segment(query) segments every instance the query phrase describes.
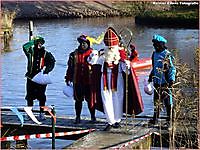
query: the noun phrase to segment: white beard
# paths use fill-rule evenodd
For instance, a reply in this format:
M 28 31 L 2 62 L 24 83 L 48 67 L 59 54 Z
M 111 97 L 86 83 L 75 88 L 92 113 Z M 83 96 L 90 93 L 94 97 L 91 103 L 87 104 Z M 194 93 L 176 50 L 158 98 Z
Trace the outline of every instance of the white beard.
M 120 59 L 119 47 L 118 46 L 114 46 L 109 48 L 108 46 L 105 50 L 104 56 L 105 58 L 105 62 L 109 63 L 107 64 L 112 64 L 110 63 L 114 62 L 114 64 L 118 64 Z

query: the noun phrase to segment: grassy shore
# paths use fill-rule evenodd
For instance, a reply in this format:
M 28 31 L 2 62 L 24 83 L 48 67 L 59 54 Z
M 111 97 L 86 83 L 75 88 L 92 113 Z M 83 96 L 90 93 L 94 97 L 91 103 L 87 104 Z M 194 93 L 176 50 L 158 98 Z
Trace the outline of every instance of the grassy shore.
M 135 14 L 142 12 L 146 10 L 161 10 L 166 8 L 160 7 L 158 4 L 155 8 L 150 2 L 128 1 L 75 1 L 23 1 L 18 1 L 20 2 L 14 1 L 3 1 L 2 4 L 2 9 L 8 9 L 6 10 L 16 11 L 16 19 L 27 19 L 54 18 L 74 18 L 95 17 L 102 17 L 123 16 L 135 16 Z
M 174 5 L 164 4 L 166 5 L 160 4 L 153 4 L 157 2 L 131 1 L 87 1 L 42 1 L 21 1 L 19 2 L 15 1 L 9 2 L 11 1 L 3 1 L 2 4 L 2 10 L 15 11 L 16 13 L 16 19 L 42 19 L 46 18 L 50 19 L 55 18 L 77 18 L 100 17 L 107 17 L 120 16 L 122 17 L 131 16 L 135 17 L 136 23 L 143 25 L 152 25 L 156 27 L 164 26 L 169 27 L 198 28 L 199 22 L 198 24 L 199 18 L 198 11 L 199 9 L 197 4 L 189 6 L 187 5 L 183 5 L 182 3 Z
M 148 26 L 167 27 L 175 27 L 192 28 L 198 28 L 199 24 L 199 18 L 198 11 L 198 7 L 194 7 L 175 6 L 171 6 L 171 9 L 166 11 L 147 11 L 136 16 L 136 24 L 146 25 Z

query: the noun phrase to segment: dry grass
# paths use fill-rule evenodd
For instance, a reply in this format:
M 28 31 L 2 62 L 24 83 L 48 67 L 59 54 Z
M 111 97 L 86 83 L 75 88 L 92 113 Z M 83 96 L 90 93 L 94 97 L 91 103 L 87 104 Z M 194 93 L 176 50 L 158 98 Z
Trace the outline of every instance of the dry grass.
M 173 104 L 172 115 L 170 120 L 169 135 L 169 147 L 170 149 L 183 148 L 197 148 L 198 146 L 197 140 L 198 136 L 198 130 L 197 126 L 198 120 L 198 115 L 199 87 L 199 75 L 198 71 L 199 57 L 199 49 L 195 49 L 195 63 L 196 65 L 194 69 L 190 67 L 190 66 L 186 64 L 180 63 L 180 62 L 175 55 L 175 59 L 174 62 L 176 69 L 176 82 L 173 86 L 172 88 Z M 164 68 L 159 71 L 164 72 Z M 157 105 L 161 108 L 160 104 Z M 165 60 L 163 60 L 163 63 L 165 63 Z M 176 55 L 176 51 L 175 49 L 175 53 Z M 161 140 L 160 138 L 160 142 L 162 142 Z M 161 98 L 160 101 L 162 101 Z M 161 146 L 162 148 L 162 143 Z
M 3 31 L 12 29 L 13 25 L 13 21 L 16 15 L 16 12 L 11 12 L 6 10 L 2 12 L 2 16 L 1 20 L 2 20 L 1 24 L 2 26 L 1 27 Z
M 1 21 L 0 26 L 1 24 L 0 35 L 0 39 L 1 43 L 3 43 L 2 51 L 0 52 L 5 51 L 9 51 L 10 39 L 12 38 L 13 34 L 13 21 L 16 15 L 16 12 L 12 12 L 5 10 L 3 11 L 2 12 Z
M 199 93 L 198 86 L 198 71 L 196 71 L 192 69 L 186 64 L 176 63 L 177 74 L 176 79 L 176 83 L 173 88 L 174 109 L 173 114 L 174 120 L 173 118 L 172 127 L 171 136 L 170 136 L 172 143 L 170 143 L 172 148 L 175 148 L 175 145 L 179 147 L 192 148 L 197 148 L 197 132 L 198 102 L 198 91 Z

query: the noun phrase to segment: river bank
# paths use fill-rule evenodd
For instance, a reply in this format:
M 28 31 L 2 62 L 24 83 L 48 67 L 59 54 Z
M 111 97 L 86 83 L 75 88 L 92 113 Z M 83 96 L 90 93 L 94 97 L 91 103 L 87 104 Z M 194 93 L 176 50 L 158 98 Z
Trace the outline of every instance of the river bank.
M 15 19 L 43 19 L 48 18 L 46 19 L 61 18 L 81 18 L 104 17 L 112 17 L 117 16 L 126 17 L 131 16 L 135 17 L 136 24 L 148 26 L 165 27 L 173 27 L 194 28 L 198 28 L 199 24 L 198 23 L 199 19 L 198 10 L 198 2 L 194 3 L 170 2 L 171 3 L 163 2 L 147 2 L 125 1 L 117 1 L 113 2 L 109 1 L 87 1 L 89 2 L 81 1 L 3 1 L 2 4 L 2 10 L 10 11 L 16 13 Z
M 12 1 L 8 1 L 6 2 L 2 2 L 2 8 L 11 11 L 15 11 L 16 13 L 16 19 L 25 19 L 56 18 L 73 18 L 94 17 L 101 17 L 122 16 L 132 16 L 138 11 L 142 9 L 147 9 L 147 3 L 137 2 L 123 2 L 115 1 L 117 2 L 95 1 L 91 1 L 87 2 L 83 1 L 36 1 L 29 2 L 31 1 L 27 1 L 21 2 L 23 1 L 16 2 Z
M 5 19 L 2 17 L 3 23 L 8 22 L 12 24 L 13 20 L 21 19 L 25 20 L 51 19 L 60 18 L 66 19 L 73 18 L 85 18 L 106 17 L 110 17 L 119 16 L 123 17 L 134 16 L 146 10 L 162 10 L 167 8 L 158 6 L 156 7 L 150 7 L 153 5 L 149 2 L 121 1 L 109 2 L 111 1 L 91 1 L 87 2 L 83 1 L 1 1 L 2 15 L 3 16 L 10 16 L 10 14 L 15 14 L 14 17 L 6 17 L 9 19 Z M 1 36 L 1 42 L 5 43 L 2 50 L 7 51 L 9 44 L 10 39 L 12 36 L 12 29 L 9 25 L 9 32 L 7 31 L 8 27 L 7 26 L 5 30 L 4 25 L 1 28 L 2 33 Z M 134 22 L 134 17 L 133 20 Z
M 170 10 L 164 11 L 147 11 L 144 13 L 142 13 L 135 17 L 135 21 L 137 25 L 138 24 L 148 26 L 156 26 L 160 28 L 163 27 L 169 27 L 167 28 L 174 27 L 181 28 L 198 29 L 199 27 L 199 18 L 198 11 L 199 13 L 198 6 L 199 5 L 185 6 L 186 5 L 180 6 L 172 5 Z

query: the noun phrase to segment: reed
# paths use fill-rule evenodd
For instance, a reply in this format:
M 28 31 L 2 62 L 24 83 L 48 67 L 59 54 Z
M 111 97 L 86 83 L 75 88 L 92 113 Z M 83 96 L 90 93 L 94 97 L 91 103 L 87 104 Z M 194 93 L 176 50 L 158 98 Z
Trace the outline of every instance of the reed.
M 195 66 L 198 71 L 199 68 L 199 56 L 200 58 L 199 52 L 200 48 L 197 48 L 196 47 L 194 56 L 195 60 Z
M 0 35 L 1 39 L 1 43 L 3 43 L 4 44 L 2 48 L 3 48 L 4 51 L 7 51 L 9 48 L 9 44 L 11 37 L 12 39 L 13 33 L 13 21 L 16 15 L 16 12 L 13 11 L 13 12 L 5 10 L 2 11 L 1 22 L 2 20 L 1 25 L 1 31 Z
M 192 68 L 187 64 L 185 63 L 181 63 L 181 62 L 178 58 L 177 54 L 178 50 L 173 50 L 173 52 L 175 56 L 174 62 L 176 69 L 177 73 L 176 74 L 176 82 L 170 90 L 172 91 L 173 101 L 173 106 L 171 110 L 172 114 L 170 121 L 170 125 L 168 129 L 169 139 L 165 142 L 169 143 L 169 147 L 170 149 L 183 148 L 197 148 L 198 146 L 197 141 L 198 143 L 198 127 L 197 129 L 198 121 L 198 97 L 199 93 L 198 84 L 199 84 L 198 77 L 198 69 L 196 70 Z M 160 99 L 158 104 L 156 104 L 157 109 L 161 109 L 162 107 L 162 103 L 161 94 L 159 99 Z M 196 58 L 195 62 L 197 63 L 199 62 L 198 57 L 198 53 L 199 49 L 196 49 L 195 56 L 196 54 Z M 162 141 L 163 135 L 161 139 L 160 137 L 160 145 L 162 148 Z M 168 61 L 163 60 L 163 63 L 167 63 Z M 163 74 L 164 73 L 164 69 L 162 69 Z
M 13 21 L 16 15 L 16 12 L 13 11 L 13 12 L 5 10 L 2 12 L 2 21 L 1 25 L 3 25 L 1 27 L 2 31 L 7 31 L 10 30 L 8 31 L 12 30 L 13 26 Z
M 178 60 L 176 60 L 176 70 L 177 68 L 176 83 L 172 88 L 173 94 L 173 99 L 174 101 L 172 125 L 171 133 L 169 141 L 171 141 L 171 148 L 179 147 L 190 148 L 197 148 L 197 132 L 198 105 L 198 83 L 199 81 L 197 79 L 198 75 L 198 71 L 195 70 L 189 67 L 189 65 L 181 63 L 180 64 Z

